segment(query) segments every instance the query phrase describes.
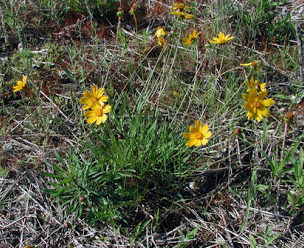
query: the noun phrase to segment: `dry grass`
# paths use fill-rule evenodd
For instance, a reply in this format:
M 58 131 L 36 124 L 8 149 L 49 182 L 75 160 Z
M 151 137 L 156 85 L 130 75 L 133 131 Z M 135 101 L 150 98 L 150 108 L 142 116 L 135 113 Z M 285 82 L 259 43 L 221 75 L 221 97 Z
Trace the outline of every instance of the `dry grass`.
M 47 187 L 48 179 L 42 176 L 36 169 L 26 168 L 12 171 L 7 174 L 5 179 L 1 179 L 1 193 L 0 197 L 2 204 L 1 217 L 0 216 L 1 247 L 20 247 L 20 244 L 41 247 L 154 247 L 172 247 L 179 244 L 187 244 L 187 247 L 218 247 L 222 244 L 231 247 L 246 247 L 250 245 L 250 234 L 258 241 L 264 241 L 266 230 L 268 228 L 279 235 L 276 245 L 271 247 L 300 247 L 304 246 L 302 229 L 304 224 L 297 218 L 304 218 L 299 215 L 293 218 L 261 209 L 259 205 L 253 204 L 250 208 L 251 216 L 247 219 L 248 223 L 240 234 L 240 230 L 246 214 L 247 202 L 243 199 L 234 195 L 229 189 L 229 185 L 234 185 L 238 177 L 242 177 L 249 172 L 236 173 L 236 176 L 226 176 L 224 182 L 217 184 L 214 190 L 202 193 L 198 190 L 194 193 L 190 190 L 192 197 L 188 195 L 187 199 L 173 210 L 169 209 L 161 210 L 159 220 L 163 230 L 153 230 L 153 225 L 148 225 L 145 229 L 144 234 L 134 241 L 131 237 L 125 235 L 118 230 L 114 230 L 109 226 L 100 226 L 96 228 L 92 228 L 82 220 L 76 219 L 72 216 L 64 217 L 64 210 L 58 204 L 53 202 L 42 190 Z M 184 234 L 193 229 L 197 229 L 197 234 L 185 240 Z M 209 176 L 214 178 L 214 174 Z

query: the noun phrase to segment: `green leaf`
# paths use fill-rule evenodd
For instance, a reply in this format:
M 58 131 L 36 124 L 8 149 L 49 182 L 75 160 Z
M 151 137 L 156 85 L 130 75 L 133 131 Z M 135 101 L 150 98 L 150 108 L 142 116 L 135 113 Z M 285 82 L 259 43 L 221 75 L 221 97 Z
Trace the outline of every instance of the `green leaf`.
M 303 135 L 301 135 L 298 140 L 299 140 L 296 144 L 291 150 L 280 163 L 278 166 L 277 170 L 277 174 L 279 174 L 280 173 L 282 169 L 285 165 L 290 159 L 290 157 L 294 154 L 298 147 L 301 143 L 301 142 Z

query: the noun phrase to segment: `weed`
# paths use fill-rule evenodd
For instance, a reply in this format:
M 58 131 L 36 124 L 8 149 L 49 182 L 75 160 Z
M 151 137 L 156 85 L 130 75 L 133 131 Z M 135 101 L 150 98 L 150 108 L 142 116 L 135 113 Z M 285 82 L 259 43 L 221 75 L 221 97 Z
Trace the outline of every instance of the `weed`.
M 183 184 L 185 176 L 191 171 L 191 165 L 187 161 L 190 155 L 189 151 L 185 149 L 184 140 L 180 138 L 181 134 L 174 132 L 175 127 L 170 125 L 167 119 L 160 119 L 156 111 L 151 117 L 144 114 L 145 109 L 139 106 L 133 115 L 126 103 L 122 103 L 119 99 L 113 108 L 114 114 L 110 114 L 110 120 L 104 124 L 101 132 L 93 131 L 94 135 L 89 142 L 82 151 L 90 154 L 90 159 L 82 161 L 79 154 L 69 153 L 68 164 L 64 167 L 54 166 L 54 174 L 47 175 L 59 179 L 58 183 L 53 183 L 53 189 L 49 191 L 52 195 L 60 200 L 64 206 L 69 205 L 68 213 L 73 212 L 80 216 L 86 208 L 85 214 L 91 222 L 104 221 L 111 222 L 125 219 L 129 214 L 130 210 L 138 206 L 145 199 L 145 195 L 150 191 L 156 191 L 163 190 L 167 191 L 178 190 Z M 79 202 L 81 195 L 84 200 Z

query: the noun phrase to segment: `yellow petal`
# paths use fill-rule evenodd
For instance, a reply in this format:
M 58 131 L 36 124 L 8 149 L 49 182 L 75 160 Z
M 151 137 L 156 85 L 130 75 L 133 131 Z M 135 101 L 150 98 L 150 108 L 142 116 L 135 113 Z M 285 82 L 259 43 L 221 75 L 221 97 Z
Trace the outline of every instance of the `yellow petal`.
M 13 86 L 13 92 L 16 92 L 21 90 L 19 86 Z
M 82 109 L 85 110 L 90 108 L 90 106 L 88 105 L 83 105 Z
M 184 18 L 189 19 L 195 16 L 192 14 L 186 14 L 185 13 Z
M 200 129 L 202 125 L 202 124 L 198 119 L 195 123 L 195 126 L 197 130 L 201 130 Z
M 196 139 L 194 140 L 193 141 L 195 146 L 200 146 L 201 144 L 201 140 Z
M 220 38 L 224 38 L 225 34 L 224 36 L 224 33 L 220 32 L 219 33 L 218 37 Z
M 193 133 L 198 132 L 199 128 L 198 130 L 195 126 L 190 126 L 189 129 L 189 131 Z
M 251 108 L 251 104 L 246 102 L 243 106 L 245 110 L 250 110 Z
M 191 39 L 187 38 L 184 38 L 184 43 L 182 44 L 186 45 L 190 45 L 191 47 L 192 43 Z
M 109 113 L 111 109 L 111 106 L 110 105 L 106 105 L 103 109 L 103 113 Z
M 260 115 L 264 115 L 262 116 L 269 117 L 270 115 L 270 111 L 265 107 L 261 107 L 261 108 L 257 110 L 257 114 Z
M 251 66 L 252 63 L 242 63 L 244 64 L 240 64 L 240 66 L 245 66 L 243 67 L 250 66 Z
M 167 40 L 161 37 L 161 36 L 159 37 L 158 38 L 158 45 L 162 47 L 164 47 L 164 46 L 167 42 Z
M 98 119 L 97 117 L 96 124 L 96 125 L 100 125 L 102 121 L 102 118 L 100 116 Z
M 250 111 L 249 110 L 247 114 L 248 120 L 252 120 L 254 117 L 254 113 Z
M 85 113 L 84 111 L 84 116 L 87 117 L 89 117 L 94 115 L 94 111 L 86 111 Z
M 96 85 L 92 85 L 91 88 L 91 93 L 94 95 L 96 95 L 97 90 L 98 92 L 98 87 Z
M 195 144 L 194 140 L 191 139 L 187 141 L 186 144 L 187 147 L 191 147 Z
M 242 96 L 245 101 L 249 101 L 248 100 L 249 95 L 245 93 L 243 93 Z
M 212 133 L 209 131 L 208 131 L 204 134 L 204 138 L 206 138 L 206 139 L 211 137 Z
M 261 83 L 259 86 L 261 91 L 266 91 L 266 83 Z
M 107 115 L 104 114 L 101 118 L 101 122 L 104 123 L 105 123 L 105 122 L 107 119 Z
M 97 119 L 97 117 L 96 116 L 92 116 L 88 118 L 87 121 L 89 124 L 93 124 Z
M 191 133 L 189 133 L 185 132 L 184 134 L 183 132 L 183 137 L 187 139 L 191 139 L 190 138 Z
M 167 34 L 167 32 L 160 26 L 159 26 L 157 31 L 155 33 L 156 37 L 158 37 L 158 38 Z
M 104 92 L 104 88 L 100 88 L 95 92 L 99 95 L 102 95 Z
M 209 38 L 208 42 L 214 44 L 218 42 L 214 39 L 216 38 L 212 38 L 215 40 L 210 40 Z
M 206 135 L 204 134 L 208 131 L 209 127 L 206 123 L 202 128 L 201 126 L 200 132 L 203 133 L 204 137 Z
M 109 97 L 105 95 L 102 95 L 99 100 L 99 101 L 103 102 L 107 102 Z
M 258 115 L 256 118 L 256 119 L 259 123 L 263 118 L 262 115 Z
M 274 100 L 271 98 L 263 100 L 261 102 L 264 106 L 268 107 L 269 106 L 273 106 L 271 105 L 275 104 L 275 100 Z
M 205 138 L 201 141 L 202 145 L 206 145 L 208 141 L 208 140 L 209 139 Z
M 26 85 L 27 77 L 25 74 L 22 79 L 24 87 Z

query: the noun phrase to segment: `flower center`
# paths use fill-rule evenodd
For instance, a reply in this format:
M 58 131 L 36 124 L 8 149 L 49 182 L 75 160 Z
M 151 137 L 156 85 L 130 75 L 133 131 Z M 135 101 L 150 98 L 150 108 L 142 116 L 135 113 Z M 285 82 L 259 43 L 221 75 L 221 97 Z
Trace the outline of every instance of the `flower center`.
M 195 133 L 195 138 L 199 140 L 202 140 L 204 137 L 202 133 L 198 132 Z
M 263 105 L 260 103 L 261 102 L 257 100 L 252 103 L 252 108 L 259 108 Z
M 98 117 L 102 117 L 103 115 L 103 109 L 98 109 L 95 111 L 95 115 Z
M 91 98 L 91 102 L 93 106 L 97 106 L 98 105 L 103 106 L 103 103 L 101 102 L 99 97 L 94 96 L 92 97 Z
M 98 104 L 98 98 L 97 97 L 93 97 L 92 99 L 92 103 L 95 105 Z

